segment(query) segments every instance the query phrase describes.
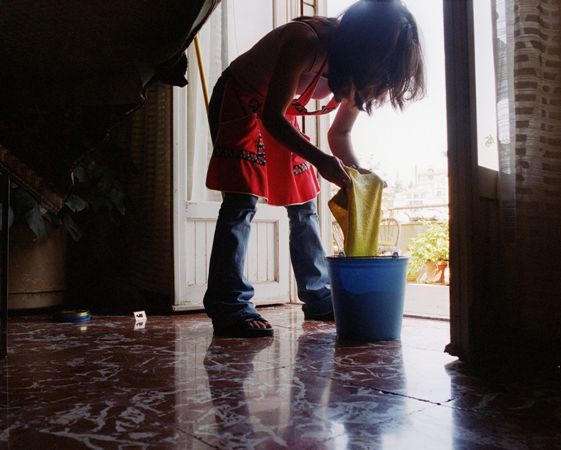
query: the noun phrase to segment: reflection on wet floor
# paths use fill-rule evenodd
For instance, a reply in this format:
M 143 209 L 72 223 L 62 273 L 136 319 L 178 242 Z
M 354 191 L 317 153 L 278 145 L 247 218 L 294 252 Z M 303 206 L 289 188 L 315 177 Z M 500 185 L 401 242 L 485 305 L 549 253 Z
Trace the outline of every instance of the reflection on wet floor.
M 443 352 L 449 336 L 448 322 L 405 318 L 401 341 L 348 345 L 337 342 L 334 323 L 305 322 L 297 305 L 261 309 L 276 328 L 275 337 L 249 340 L 213 338 L 209 320 L 202 314 L 150 317 L 145 328 L 135 330 L 133 317 L 96 316 L 88 325 L 55 324 L 46 316 L 15 317 L 10 323 L 10 349 L 8 359 L 0 364 L 2 379 L 0 398 L 0 447 L 15 449 L 141 448 L 338 449 L 406 449 L 561 448 L 561 389 L 559 372 L 495 370 L 474 372 Z

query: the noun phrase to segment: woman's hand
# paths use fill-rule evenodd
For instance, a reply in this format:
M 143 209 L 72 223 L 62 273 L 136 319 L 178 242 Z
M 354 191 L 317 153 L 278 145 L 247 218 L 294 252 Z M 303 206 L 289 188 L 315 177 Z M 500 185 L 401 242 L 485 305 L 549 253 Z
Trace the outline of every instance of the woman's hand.
M 368 169 L 355 165 L 350 166 L 350 167 L 355 169 L 356 170 L 361 174 L 368 174 L 372 173 L 372 171 Z
M 373 173 L 372 170 L 360 167 L 356 165 L 353 165 L 349 167 L 351 167 L 358 171 L 361 174 L 369 174 Z M 387 188 L 388 186 L 387 182 L 385 181 L 383 181 L 383 188 Z
M 345 166 L 339 158 L 334 156 L 328 155 L 324 153 L 320 160 L 316 163 L 316 167 L 322 177 L 342 188 L 343 188 L 351 181 L 349 176 L 345 170 Z

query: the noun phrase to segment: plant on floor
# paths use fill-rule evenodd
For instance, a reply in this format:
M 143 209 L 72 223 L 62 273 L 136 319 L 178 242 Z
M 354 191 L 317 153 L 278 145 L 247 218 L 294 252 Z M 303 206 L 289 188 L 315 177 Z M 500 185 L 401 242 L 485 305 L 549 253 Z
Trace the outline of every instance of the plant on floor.
M 14 212 L 15 222 L 26 224 L 34 234 L 37 241 L 46 238 L 49 224 L 56 227 L 64 226 L 72 238 L 77 241 L 81 238 L 85 229 L 90 233 L 108 228 L 124 216 L 126 209 L 126 199 L 124 183 L 125 176 L 131 165 L 120 156 L 126 154 L 122 150 L 111 147 L 97 153 L 94 159 L 89 159 L 76 166 L 72 174 L 74 182 L 73 192 L 67 199 L 64 206 L 58 214 L 54 214 L 42 208 L 36 199 L 24 189 L 12 183 L 11 196 L 11 206 Z
M 119 161 L 115 159 L 118 152 L 113 150 L 111 157 L 107 159 L 100 155 L 77 166 L 73 172 L 73 193 L 68 197 L 64 206 L 57 215 L 43 209 L 34 197 L 21 187 L 14 184 L 11 190 L 11 205 L 15 223 L 10 232 L 11 247 L 10 256 L 10 309 L 51 307 L 67 302 L 71 292 L 82 292 L 85 282 L 90 280 L 97 285 L 103 285 L 102 274 L 117 271 L 124 263 L 125 234 L 124 217 L 126 209 L 124 183 L 124 178 Z M 82 277 L 80 287 L 71 291 L 68 287 L 78 285 L 78 276 Z M 65 239 L 68 233 L 75 242 Z
M 15 223 L 21 223 L 26 224 L 33 233 L 37 241 L 43 240 L 47 236 L 49 224 L 55 227 L 64 226 L 72 237 L 77 240 L 81 237 L 81 233 L 73 218 L 73 214 L 81 211 L 88 206 L 86 201 L 76 195 L 71 195 L 67 200 L 65 205 L 57 215 L 42 208 L 38 201 L 24 189 L 12 182 L 10 196 L 10 205 L 14 212 Z
M 426 230 L 418 234 L 411 240 L 410 248 L 411 256 L 408 269 L 408 279 L 417 279 L 419 275 L 424 269 L 426 263 L 432 263 L 447 262 L 449 258 L 449 230 L 448 221 L 442 222 L 425 222 Z M 444 270 L 444 265 L 440 265 L 443 266 L 438 270 Z

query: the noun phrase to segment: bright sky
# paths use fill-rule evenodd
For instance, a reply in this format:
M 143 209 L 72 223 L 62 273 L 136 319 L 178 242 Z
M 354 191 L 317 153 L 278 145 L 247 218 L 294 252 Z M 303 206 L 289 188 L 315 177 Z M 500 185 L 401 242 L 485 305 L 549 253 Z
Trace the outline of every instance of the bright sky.
M 427 91 L 425 98 L 406 107 L 403 112 L 394 111 L 389 105 L 374 111 L 371 117 L 361 113 L 352 133 L 353 144 L 363 166 L 373 168 L 390 183 L 399 178 L 405 185 L 414 179 L 415 166 L 424 167 L 431 166 L 435 168 L 446 167 L 446 152 L 447 148 L 443 18 L 442 0 L 405 0 L 404 2 L 415 17 L 420 30 L 425 59 Z M 488 67 L 488 63 L 492 64 L 492 55 L 489 50 L 484 56 L 484 64 L 479 64 L 479 76 L 488 77 L 478 84 L 482 88 L 487 85 L 488 89 L 477 89 L 482 94 L 481 98 L 493 101 L 489 88 L 494 82 L 494 74 Z M 489 134 L 495 135 L 494 109 L 480 108 L 482 112 L 479 122 L 488 124 L 479 131 L 481 141 Z M 328 16 L 336 16 L 355 1 L 353 0 L 328 0 Z M 490 26 L 481 31 L 476 31 L 476 38 L 489 43 L 482 48 L 492 48 L 491 42 Z M 481 14 L 490 14 L 489 0 L 478 0 L 480 9 L 476 11 L 476 19 Z M 482 160 L 492 158 L 492 150 L 485 146 Z M 482 161 L 482 165 L 492 165 L 492 161 L 486 164 Z M 485 18 L 490 24 L 490 16 Z M 480 7 L 487 4 L 487 9 Z

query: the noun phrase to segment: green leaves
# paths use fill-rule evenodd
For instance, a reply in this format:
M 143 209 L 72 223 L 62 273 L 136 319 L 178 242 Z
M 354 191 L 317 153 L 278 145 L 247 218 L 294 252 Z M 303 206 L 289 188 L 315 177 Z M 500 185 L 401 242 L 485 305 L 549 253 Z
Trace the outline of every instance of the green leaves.
M 444 222 L 425 222 L 426 230 L 418 234 L 411 241 L 410 247 L 411 253 L 411 257 L 408 271 L 410 275 L 416 275 L 427 261 L 437 262 L 438 261 L 447 261 L 449 258 L 449 232 L 448 221 Z
M 38 206 L 35 206 L 27 211 L 24 217 L 29 227 L 35 235 L 38 240 L 42 239 L 46 236 L 47 232 L 46 224 L 42 214 Z
M 88 203 L 83 199 L 75 194 L 71 194 L 67 199 L 65 203 L 66 206 L 73 212 L 78 212 L 82 211 L 88 207 Z
M 62 212 L 62 222 L 68 232 L 71 236 L 73 240 L 77 241 L 82 238 L 82 233 L 80 228 L 73 219 L 71 215 L 67 212 Z
M 46 236 L 47 230 L 43 214 L 36 200 L 27 191 L 12 183 L 11 188 L 11 203 L 16 221 L 23 222 L 27 224 L 38 240 L 42 239 Z
M 47 234 L 47 222 L 57 226 L 64 226 L 72 238 L 76 241 L 87 235 L 92 242 L 107 240 L 117 227 L 123 228 L 123 218 L 129 206 L 125 188 L 127 175 L 134 173 L 135 168 L 130 159 L 128 149 L 115 144 L 116 139 L 109 138 L 106 142 L 74 168 L 72 172 L 73 187 L 72 194 L 67 198 L 61 211 L 56 215 L 42 209 L 35 198 L 22 188 L 14 184 L 11 191 L 11 204 L 16 221 L 27 224 L 38 240 Z

